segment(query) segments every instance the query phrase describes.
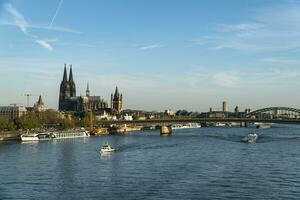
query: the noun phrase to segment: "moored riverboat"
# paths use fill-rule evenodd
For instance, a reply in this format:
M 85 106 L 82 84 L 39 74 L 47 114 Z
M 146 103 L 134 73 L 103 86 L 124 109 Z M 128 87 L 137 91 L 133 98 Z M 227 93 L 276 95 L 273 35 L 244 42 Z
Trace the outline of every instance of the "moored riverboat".
M 31 133 L 31 134 L 27 132 L 26 134 L 22 134 L 20 137 L 22 142 L 23 140 L 23 142 L 30 141 L 39 141 L 39 138 L 37 133 Z
M 20 135 L 21 141 L 36 141 L 45 140 L 60 139 L 79 138 L 89 137 L 90 135 L 88 131 L 64 131 L 62 132 L 52 132 L 34 133 L 28 133 Z
M 53 134 L 53 139 L 61 139 L 76 138 L 80 138 L 89 137 L 90 135 L 88 131 L 64 131 L 62 132 L 55 132 L 51 133 Z
M 188 123 L 186 124 L 176 124 L 172 125 L 172 129 L 174 130 L 181 129 L 188 129 L 197 128 L 201 128 L 201 125 L 197 123 Z

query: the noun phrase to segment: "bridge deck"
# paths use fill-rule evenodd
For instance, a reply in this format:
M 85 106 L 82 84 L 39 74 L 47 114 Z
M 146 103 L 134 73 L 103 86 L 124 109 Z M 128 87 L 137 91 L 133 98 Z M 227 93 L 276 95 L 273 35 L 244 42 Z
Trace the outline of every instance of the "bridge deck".
M 133 120 L 129 121 L 125 120 L 111 121 L 100 121 L 96 122 L 96 124 L 101 125 L 106 125 L 115 124 L 119 125 L 126 124 L 153 124 L 151 125 L 160 124 L 168 124 L 189 123 L 199 123 L 216 122 L 229 123 L 234 122 L 239 123 L 244 122 L 253 123 L 257 122 L 262 123 L 268 123 L 289 124 L 299 124 L 300 126 L 300 119 L 263 119 L 243 118 L 197 118 L 193 119 L 167 119 L 163 120 L 159 119 L 149 120 Z

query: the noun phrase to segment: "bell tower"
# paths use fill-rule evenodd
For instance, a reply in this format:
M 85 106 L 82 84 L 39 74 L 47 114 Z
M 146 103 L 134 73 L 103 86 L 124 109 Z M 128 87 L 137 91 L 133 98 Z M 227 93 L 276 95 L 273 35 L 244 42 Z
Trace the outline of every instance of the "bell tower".
M 111 108 L 112 112 L 114 112 L 121 113 L 123 110 L 123 103 L 122 94 L 119 93 L 118 88 L 119 87 L 116 87 L 114 95 L 112 93 L 111 96 Z

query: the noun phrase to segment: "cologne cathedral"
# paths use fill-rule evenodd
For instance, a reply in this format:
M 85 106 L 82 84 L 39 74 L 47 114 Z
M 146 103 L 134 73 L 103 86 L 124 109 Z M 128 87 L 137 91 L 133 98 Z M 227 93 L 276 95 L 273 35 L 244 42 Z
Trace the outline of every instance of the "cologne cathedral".
M 60 85 L 59 102 L 59 111 L 80 112 L 92 111 L 94 114 L 100 113 L 105 110 L 107 111 L 109 110 L 108 105 L 108 103 L 103 100 L 100 96 L 90 96 L 90 92 L 88 83 L 87 85 L 86 94 L 85 96 L 76 96 L 76 86 L 73 78 L 72 65 L 70 66 L 69 79 L 67 73 L 66 65 L 65 63 L 63 78 Z

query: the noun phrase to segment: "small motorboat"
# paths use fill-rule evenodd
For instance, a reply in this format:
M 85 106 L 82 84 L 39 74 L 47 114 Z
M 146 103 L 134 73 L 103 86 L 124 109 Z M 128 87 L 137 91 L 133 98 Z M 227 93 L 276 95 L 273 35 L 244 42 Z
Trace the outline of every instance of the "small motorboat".
M 244 142 L 252 143 L 257 141 L 258 137 L 258 135 L 254 133 L 249 133 L 249 134 L 241 140 Z
M 110 153 L 115 151 L 115 149 L 113 149 L 110 145 L 106 143 L 107 144 L 102 145 L 100 151 L 100 153 Z

